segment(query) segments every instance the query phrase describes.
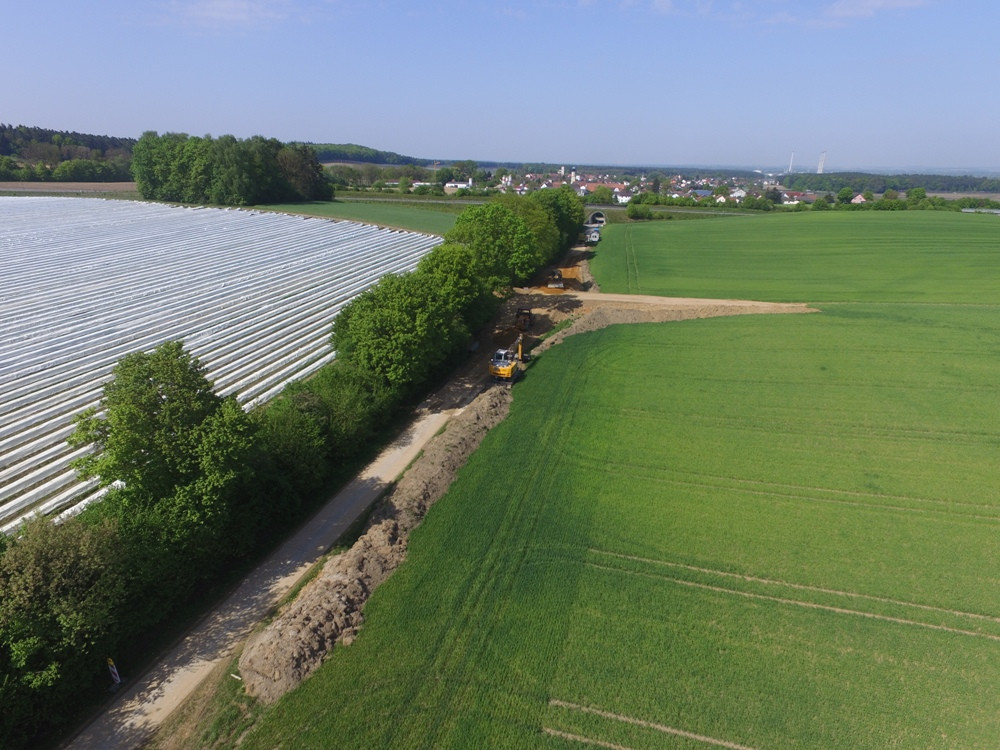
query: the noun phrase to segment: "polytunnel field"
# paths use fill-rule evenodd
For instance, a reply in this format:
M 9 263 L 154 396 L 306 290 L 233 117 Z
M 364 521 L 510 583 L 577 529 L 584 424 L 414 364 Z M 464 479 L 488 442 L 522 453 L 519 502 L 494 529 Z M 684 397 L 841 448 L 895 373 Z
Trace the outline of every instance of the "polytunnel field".
M 308 375 L 335 357 L 328 342 L 332 318 L 348 302 L 388 273 L 408 271 L 442 239 L 436 236 L 388 230 L 357 223 L 304 218 L 266 212 L 180 207 L 134 202 L 74 198 L 0 197 L 0 528 L 8 532 L 28 512 L 57 513 L 75 507 L 93 494 L 94 486 L 79 482 L 69 464 L 81 453 L 65 443 L 75 415 L 99 402 L 103 386 L 117 360 L 129 352 L 150 349 L 166 340 L 179 339 L 201 360 L 218 393 L 233 394 L 248 408 L 277 394 L 288 382 Z

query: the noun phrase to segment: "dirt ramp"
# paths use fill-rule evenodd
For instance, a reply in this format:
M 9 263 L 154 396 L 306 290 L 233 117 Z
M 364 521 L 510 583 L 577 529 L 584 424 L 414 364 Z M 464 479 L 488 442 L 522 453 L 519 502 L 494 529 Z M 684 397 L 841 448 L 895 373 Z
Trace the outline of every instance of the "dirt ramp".
M 350 550 L 329 560 L 321 572 L 273 622 L 250 637 L 238 662 L 247 692 L 267 703 L 273 702 L 295 687 L 318 667 L 335 644 L 352 642 L 362 622 L 362 607 L 371 593 L 404 560 L 409 533 L 421 520 L 430 506 L 445 493 L 460 468 L 479 445 L 487 431 L 504 419 L 509 409 L 512 394 L 505 388 L 490 388 L 449 421 L 445 430 L 430 441 L 421 456 L 406 472 L 392 492 L 381 501 L 365 531 Z

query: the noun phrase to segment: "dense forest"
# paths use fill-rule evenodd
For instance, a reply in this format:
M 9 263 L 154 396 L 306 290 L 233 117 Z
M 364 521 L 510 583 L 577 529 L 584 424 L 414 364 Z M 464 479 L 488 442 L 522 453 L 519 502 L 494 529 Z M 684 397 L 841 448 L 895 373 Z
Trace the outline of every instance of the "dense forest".
M 432 159 L 419 159 L 392 152 L 378 150 L 368 147 L 352 144 L 323 144 L 307 143 L 306 145 L 314 150 L 320 162 L 328 163 L 333 162 L 343 162 L 382 165 L 404 165 L 427 166 L 431 165 Z
M 845 187 L 850 188 L 857 192 L 869 191 L 876 194 L 882 194 L 890 190 L 904 192 L 917 188 L 922 188 L 931 193 L 1000 193 L 1000 179 L 967 175 L 963 176 L 923 174 L 875 174 L 859 172 L 840 172 L 820 174 L 790 174 L 782 177 L 783 184 L 788 189 L 798 191 L 827 192 L 835 194 Z
M 126 138 L 47 129 L 20 125 L 16 126 L 0 123 L 0 156 L 13 156 L 30 161 L 43 161 L 56 162 L 72 159 L 88 158 L 93 159 L 108 159 L 120 156 L 129 156 L 136 142 L 135 138 Z
M 77 181 L 90 182 L 131 181 L 131 155 L 135 139 L 78 133 L 18 125 L 0 124 L 0 181 Z
M 78 416 L 70 444 L 93 449 L 74 464 L 81 477 L 94 477 L 107 492 L 101 501 L 57 525 L 44 517 L 27 523 L 14 536 L 0 538 L 0 746 L 13 749 L 49 744 L 101 699 L 110 683 L 106 662 L 110 655 L 123 669 L 136 670 L 153 655 L 153 634 L 181 616 L 191 616 L 191 606 L 263 556 L 327 497 L 332 483 L 343 480 L 372 441 L 465 357 L 471 336 L 492 317 L 507 291 L 572 246 L 585 215 L 578 196 L 563 187 L 522 197 L 508 196 L 464 209 L 441 245 L 425 256 L 411 273 L 387 276 L 347 305 L 331 323 L 331 344 L 338 358 L 307 380 L 290 384 L 280 397 L 247 413 L 233 398 L 216 395 L 201 363 L 178 341 L 165 342 L 153 351 L 128 354 L 118 362 L 98 407 Z

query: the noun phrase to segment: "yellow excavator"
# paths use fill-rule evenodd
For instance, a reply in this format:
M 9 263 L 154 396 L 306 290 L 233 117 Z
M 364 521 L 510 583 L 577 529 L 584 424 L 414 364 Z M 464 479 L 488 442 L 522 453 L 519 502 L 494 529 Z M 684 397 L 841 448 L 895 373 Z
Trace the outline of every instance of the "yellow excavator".
M 524 360 L 523 343 L 523 334 L 521 334 L 510 348 L 496 350 L 489 363 L 489 374 L 497 381 L 513 383 L 521 375 L 521 364 Z

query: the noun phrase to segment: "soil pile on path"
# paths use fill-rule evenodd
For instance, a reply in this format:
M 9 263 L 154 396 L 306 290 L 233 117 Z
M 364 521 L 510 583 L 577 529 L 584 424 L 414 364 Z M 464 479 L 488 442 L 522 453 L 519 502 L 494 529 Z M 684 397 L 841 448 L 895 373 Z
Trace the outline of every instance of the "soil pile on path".
M 486 433 L 507 415 L 511 399 L 510 389 L 495 386 L 481 394 L 462 412 L 450 420 L 444 432 L 431 439 L 421 456 L 406 472 L 395 488 L 379 503 L 365 531 L 350 550 L 329 560 L 321 572 L 273 622 L 250 638 L 239 661 L 240 671 L 249 694 L 270 704 L 295 687 L 318 667 L 336 642 L 350 643 L 362 624 L 362 606 L 370 594 L 404 560 L 409 532 L 417 525 L 432 504 L 445 493 L 460 468 L 479 445 Z

